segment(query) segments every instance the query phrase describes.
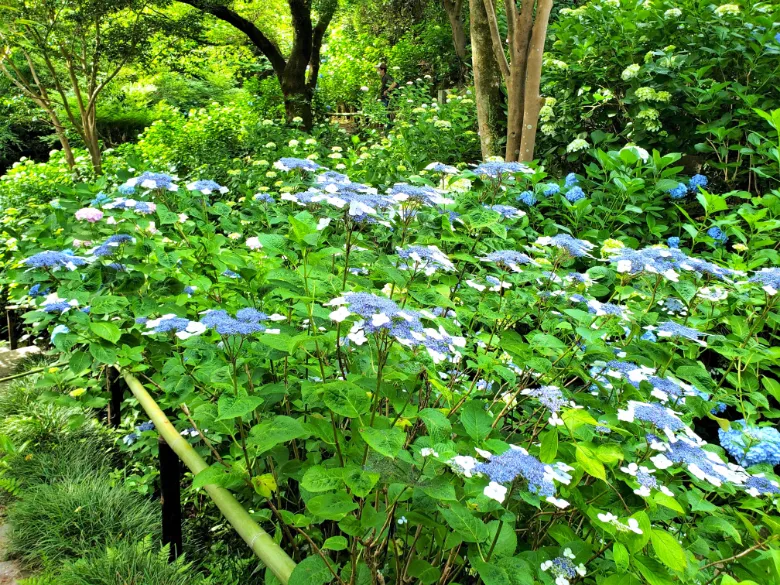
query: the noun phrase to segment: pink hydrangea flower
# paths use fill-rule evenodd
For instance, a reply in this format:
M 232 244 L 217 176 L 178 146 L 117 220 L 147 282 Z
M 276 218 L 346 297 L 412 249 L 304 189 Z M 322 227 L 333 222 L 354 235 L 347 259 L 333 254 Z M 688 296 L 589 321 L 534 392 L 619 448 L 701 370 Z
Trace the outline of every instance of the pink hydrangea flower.
M 80 221 L 86 221 L 92 223 L 94 223 L 102 219 L 104 215 L 102 211 L 94 208 L 87 207 L 78 210 L 75 214 L 75 218 Z

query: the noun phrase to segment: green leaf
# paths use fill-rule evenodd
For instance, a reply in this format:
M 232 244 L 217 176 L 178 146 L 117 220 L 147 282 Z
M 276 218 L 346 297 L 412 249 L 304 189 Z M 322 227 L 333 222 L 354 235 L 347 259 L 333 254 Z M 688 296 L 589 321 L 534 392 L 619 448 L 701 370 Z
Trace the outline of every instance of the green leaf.
M 448 525 L 466 542 L 473 542 L 480 543 L 485 541 L 489 535 L 489 530 L 486 524 L 481 520 L 472 515 L 470 511 L 462 505 L 453 503 L 449 508 L 438 507 Z
M 606 481 L 606 474 L 604 466 L 597 458 L 594 452 L 589 448 L 582 445 L 576 445 L 576 458 L 578 462 L 587 473 L 592 476 Z
M 505 523 L 501 524 L 498 520 L 494 520 L 488 523 L 489 535 L 488 542 L 492 543 L 495 539 L 496 543 L 493 552 L 492 558 L 497 560 L 502 557 L 509 557 L 513 556 L 517 547 L 517 536 L 512 525 Z M 496 534 L 498 534 L 498 538 L 496 540 Z M 498 533 L 499 527 L 501 527 Z
M 329 550 L 338 551 L 344 550 L 348 547 L 348 543 L 347 539 L 343 536 L 334 536 L 325 540 L 321 548 L 325 550 Z
M 343 481 L 356 497 L 364 497 L 369 494 L 380 478 L 380 474 L 375 472 L 366 471 L 356 465 L 351 465 L 343 470 Z
M 262 423 L 252 428 L 248 441 L 248 444 L 255 446 L 260 454 L 272 448 L 278 444 L 286 442 L 309 435 L 309 433 L 298 420 L 287 416 L 275 416 L 274 418 L 263 421 Z
M 663 563 L 673 571 L 684 571 L 687 565 L 685 553 L 683 549 L 674 536 L 661 529 L 652 529 L 650 533 L 650 539 L 654 550 L 656 554 Z
M 106 295 L 104 296 L 97 296 L 92 299 L 90 307 L 91 307 L 91 314 L 108 314 L 118 312 L 127 307 L 129 303 L 127 299 L 123 297 L 110 295 Z
M 476 441 L 480 442 L 486 438 L 490 434 L 491 430 L 492 419 L 485 409 L 485 404 L 480 401 L 474 400 L 467 403 L 462 409 L 460 420 L 469 436 Z
M 698 526 L 701 531 L 709 533 L 720 533 L 734 540 L 739 544 L 742 544 L 742 540 L 740 535 L 736 528 L 724 518 L 716 516 L 706 516 Z
M 552 427 L 542 438 L 540 450 L 540 461 L 543 463 L 552 463 L 557 455 L 558 447 L 558 434 L 556 429 Z
M 69 368 L 72 374 L 77 376 L 90 368 L 92 363 L 92 358 L 86 352 L 78 350 L 72 354 L 69 360 Z
M 323 585 L 330 582 L 333 578 L 333 576 L 322 558 L 317 555 L 310 555 L 297 564 L 293 570 L 288 581 L 288 585 Z
M 121 336 L 121 333 L 118 327 L 113 323 L 102 321 L 90 322 L 89 326 L 91 331 L 101 338 L 106 340 L 115 345 Z
M 348 418 L 357 418 L 361 415 L 366 413 L 370 408 L 371 402 L 365 390 L 355 384 L 345 381 L 339 381 L 326 384 L 323 387 L 323 400 L 328 408 L 339 415 Z
M 93 358 L 100 363 L 112 365 L 116 363 L 117 357 L 115 350 L 113 348 L 107 347 L 94 343 L 89 343 L 89 351 Z
M 345 517 L 348 513 L 358 508 L 358 504 L 354 502 L 350 496 L 343 492 L 331 494 L 324 494 L 310 499 L 306 504 L 306 508 L 314 515 L 321 519 L 338 521 Z
M 394 459 L 403 446 L 407 435 L 400 429 L 396 427 L 388 429 L 378 429 L 370 427 L 366 427 L 359 430 L 361 436 L 372 449 L 383 455 Z
M 620 573 L 627 572 L 629 565 L 629 555 L 628 551 L 624 545 L 618 542 L 613 542 L 613 559 L 615 563 L 617 571 Z
M 450 421 L 441 411 L 431 408 L 422 409 L 418 414 L 419 418 L 425 423 L 428 432 L 434 442 L 448 438 L 452 431 L 452 427 Z
M 511 580 L 506 570 L 496 564 L 484 562 L 478 559 L 473 559 L 471 562 L 478 574 L 486 585 L 511 585 Z
M 323 492 L 337 489 L 343 485 L 343 468 L 326 468 L 320 465 L 315 465 L 306 471 L 301 481 L 301 487 L 310 492 Z
M 240 396 L 236 398 L 223 393 L 218 400 L 218 414 L 217 421 L 242 417 L 254 411 L 258 406 L 264 402 L 263 398 L 256 396 Z
M 192 487 L 197 489 L 209 485 L 228 487 L 235 484 L 240 478 L 229 469 L 221 464 L 214 464 L 196 474 L 193 480 Z

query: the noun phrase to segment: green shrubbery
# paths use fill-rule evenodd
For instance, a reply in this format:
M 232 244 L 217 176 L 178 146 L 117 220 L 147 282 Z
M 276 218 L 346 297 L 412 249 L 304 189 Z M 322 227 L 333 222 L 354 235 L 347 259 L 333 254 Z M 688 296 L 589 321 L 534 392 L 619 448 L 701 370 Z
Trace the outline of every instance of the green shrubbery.
M 550 31 L 541 91 L 549 98 L 541 116 L 540 156 L 558 155 L 569 163 L 588 157 L 584 150 L 575 150 L 574 139 L 581 138 L 602 148 L 627 141 L 665 152 L 679 152 L 692 156 L 687 164 L 694 172 L 699 165 L 713 170 L 710 178 L 727 187 L 749 189 L 754 192 L 773 184 L 762 181 L 765 174 L 777 178 L 763 135 L 764 127 L 754 108 L 769 110 L 780 107 L 780 91 L 774 81 L 780 50 L 775 22 L 780 18 L 777 5 L 770 2 L 716 5 L 707 0 L 644 2 L 633 0 L 594 0 L 575 9 L 564 9 Z

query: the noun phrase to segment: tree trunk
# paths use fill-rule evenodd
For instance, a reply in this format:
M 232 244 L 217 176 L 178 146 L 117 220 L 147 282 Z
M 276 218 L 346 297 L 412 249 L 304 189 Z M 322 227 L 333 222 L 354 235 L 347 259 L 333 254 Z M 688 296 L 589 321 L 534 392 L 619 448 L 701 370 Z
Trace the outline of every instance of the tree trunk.
M 466 57 L 466 49 L 467 41 L 463 21 L 461 17 L 462 7 L 462 0 L 444 0 L 444 7 L 448 17 L 451 26 L 454 48 L 459 59 L 462 63 Z
M 544 48 L 546 33 L 553 0 L 539 0 L 538 2 L 535 21 L 528 51 L 524 98 L 524 110 L 522 127 L 521 148 L 519 160 L 525 162 L 532 161 L 534 156 L 535 142 L 538 126 L 538 119 L 543 99 L 539 94 Z
M 60 120 L 55 111 L 47 107 L 44 107 L 54 127 L 55 132 L 61 144 L 66 163 L 71 171 L 75 166 L 75 160 L 71 146 L 65 130 Z
M 283 86 L 284 101 L 285 107 L 286 119 L 288 123 L 292 123 L 294 118 L 301 118 L 300 124 L 307 132 L 312 128 L 313 122 L 311 95 L 304 83 L 303 87 L 299 87 L 295 86 L 291 87 L 289 85 Z
M 497 155 L 500 151 L 500 146 L 503 122 L 505 121 L 501 91 L 501 71 L 493 53 L 491 37 L 487 14 L 482 0 L 469 0 L 472 59 L 474 82 L 479 134 L 482 154 L 483 158 Z
M 527 72 L 528 49 L 533 21 L 533 3 L 524 6 L 517 18 L 510 43 L 511 49 L 510 78 L 507 83 L 508 107 L 507 141 L 505 155 L 505 161 L 517 161 L 520 154 L 522 135 L 524 123 L 525 84 Z

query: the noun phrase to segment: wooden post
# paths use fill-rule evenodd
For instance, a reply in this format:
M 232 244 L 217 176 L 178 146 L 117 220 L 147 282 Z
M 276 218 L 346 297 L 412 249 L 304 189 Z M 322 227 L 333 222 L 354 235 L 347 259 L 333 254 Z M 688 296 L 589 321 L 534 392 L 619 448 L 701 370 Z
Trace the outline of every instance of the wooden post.
M 18 342 L 17 341 L 16 331 L 15 308 L 10 307 L 6 307 L 7 324 L 9 345 L 11 350 L 17 349 Z
M 126 383 L 114 367 L 107 368 L 106 379 L 107 389 L 110 393 L 110 398 L 107 410 L 107 417 L 109 425 L 113 428 L 118 428 L 121 423 L 121 405 L 126 387 Z
M 438 102 L 443 105 L 446 101 L 446 90 L 440 89 L 438 91 Z
M 176 454 L 161 436 L 158 440 L 159 452 L 159 465 L 161 489 L 162 527 L 162 539 L 163 545 L 169 545 L 170 561 L 176 560 L 182 554 L 182 534 L 180 488 L 181 471 L 179 459 Z

